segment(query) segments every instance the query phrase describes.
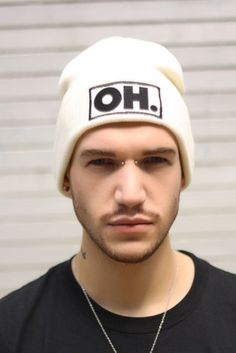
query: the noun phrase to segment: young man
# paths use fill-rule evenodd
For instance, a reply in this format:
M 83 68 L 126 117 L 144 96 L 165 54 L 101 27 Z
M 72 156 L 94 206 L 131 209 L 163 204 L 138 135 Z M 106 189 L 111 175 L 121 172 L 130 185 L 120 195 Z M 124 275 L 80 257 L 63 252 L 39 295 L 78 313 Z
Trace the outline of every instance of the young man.
M 61 77 L 60 86 L 62 101 L 58 119 L 54 152 L 55 160 L 55 172 L 58 188 L 64 195 L 72 199 L 75 213 L 83 228 L 81 251 L 69 261 L 58 265 L 48 271 L 46 275 L 2 299 L 0 306 L 0 341 L 1 353 L 66 353 L 121 352 L 222 353 L 234 353 L 236 345 L 236 285 L 235 276 L 215 268 L 191 254 L 173 250 L 169 233 L 178 211 L 180 192 L 190 184 L 194 162 L 193 142 L 188 112 L 183 97 L 184 87 L 181 67 L 173 55 L 163 47 L 154 43 L 122 38 L 109 38 L 95 44 L 67 65 Z

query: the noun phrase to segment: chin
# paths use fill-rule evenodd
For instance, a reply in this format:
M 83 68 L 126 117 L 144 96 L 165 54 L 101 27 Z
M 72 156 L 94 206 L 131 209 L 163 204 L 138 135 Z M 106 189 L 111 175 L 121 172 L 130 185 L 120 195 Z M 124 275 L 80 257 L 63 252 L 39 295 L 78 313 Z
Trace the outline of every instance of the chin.
M 136 246 L 131 244 L 130 246 L 125 245 L 125 249 L 118 249 L 117 247 L 114 249 L 103 247 L 101 249 L 105 255 L 106 255 L 111 259 L 117 262 L 128 264 L 136 264 L 141 263 L 148 260 L 150 258 L 156 253 L 162 243 L 163 242 L 160 242 L 151 247 L 141 249 Z M 129 246 L 132 249 L 128 249 Z

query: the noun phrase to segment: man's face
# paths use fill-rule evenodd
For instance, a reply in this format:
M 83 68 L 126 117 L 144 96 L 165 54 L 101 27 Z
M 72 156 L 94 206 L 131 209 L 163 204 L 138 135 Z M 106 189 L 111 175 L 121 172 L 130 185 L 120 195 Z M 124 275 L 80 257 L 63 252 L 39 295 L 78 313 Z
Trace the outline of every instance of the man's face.
M 70 191 L 76 215 L 84 229 L 84 237 L 90 237 L 93 245 L 100 248 L 104 254 L 117 261 L 128 263 L 138 263 L 150 257 L 159 247 L 167 235 L 178 211 L 179 197 L 182 185 L 182 175 L 178 148 L 174 138 L 167 130 L 155 125 L 140 123 L 108 125 L 91 130 L 80 139 L 75 149 L 70 168 L 67 174 L 70 186 Z

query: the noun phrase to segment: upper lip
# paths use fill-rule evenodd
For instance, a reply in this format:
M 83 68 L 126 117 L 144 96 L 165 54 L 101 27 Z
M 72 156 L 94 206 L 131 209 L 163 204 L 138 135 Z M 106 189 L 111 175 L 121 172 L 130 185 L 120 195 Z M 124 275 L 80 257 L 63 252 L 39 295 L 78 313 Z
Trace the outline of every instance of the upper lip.
M 119 218 L 112 220 L 109 223 L 109 225 L 128 225 L 145 224 L 151 224 L 152 222 L 151 220 L 146 218 L 140 217 L 133 217 L 135 218 L 127 217 L 119 217 Z

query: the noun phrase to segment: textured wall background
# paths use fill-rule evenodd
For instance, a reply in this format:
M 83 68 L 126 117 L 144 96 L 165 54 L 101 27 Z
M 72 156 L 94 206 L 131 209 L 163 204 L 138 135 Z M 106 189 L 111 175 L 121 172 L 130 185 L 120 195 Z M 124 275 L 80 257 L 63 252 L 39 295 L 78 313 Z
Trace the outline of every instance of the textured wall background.
M 191 113 L 196 145 L 196 168 L 194 180 L 190 189 L 183 193 L 180 215 L 172 231 L 176 247 L 192 251 L 219 266 L 232 271 L 236 271 L 236 106 L 236 1 L 167 0 L 162 1 L 74 1 L 0 0 L 0 296 L 43 273 L 50 266 L 73 255 L 79 248 L 81 230 L 74 216 L 70 202 L 56 192 L 51 170 L 51 155 L 54 130 L 58 106 L 57 83 L 61 71 L 65 64 L 79 52 L 97 40 L 110 35 L 131 36 L 159 42 L 166 45 L 178 58 L 184 67 L 188 102 Z

